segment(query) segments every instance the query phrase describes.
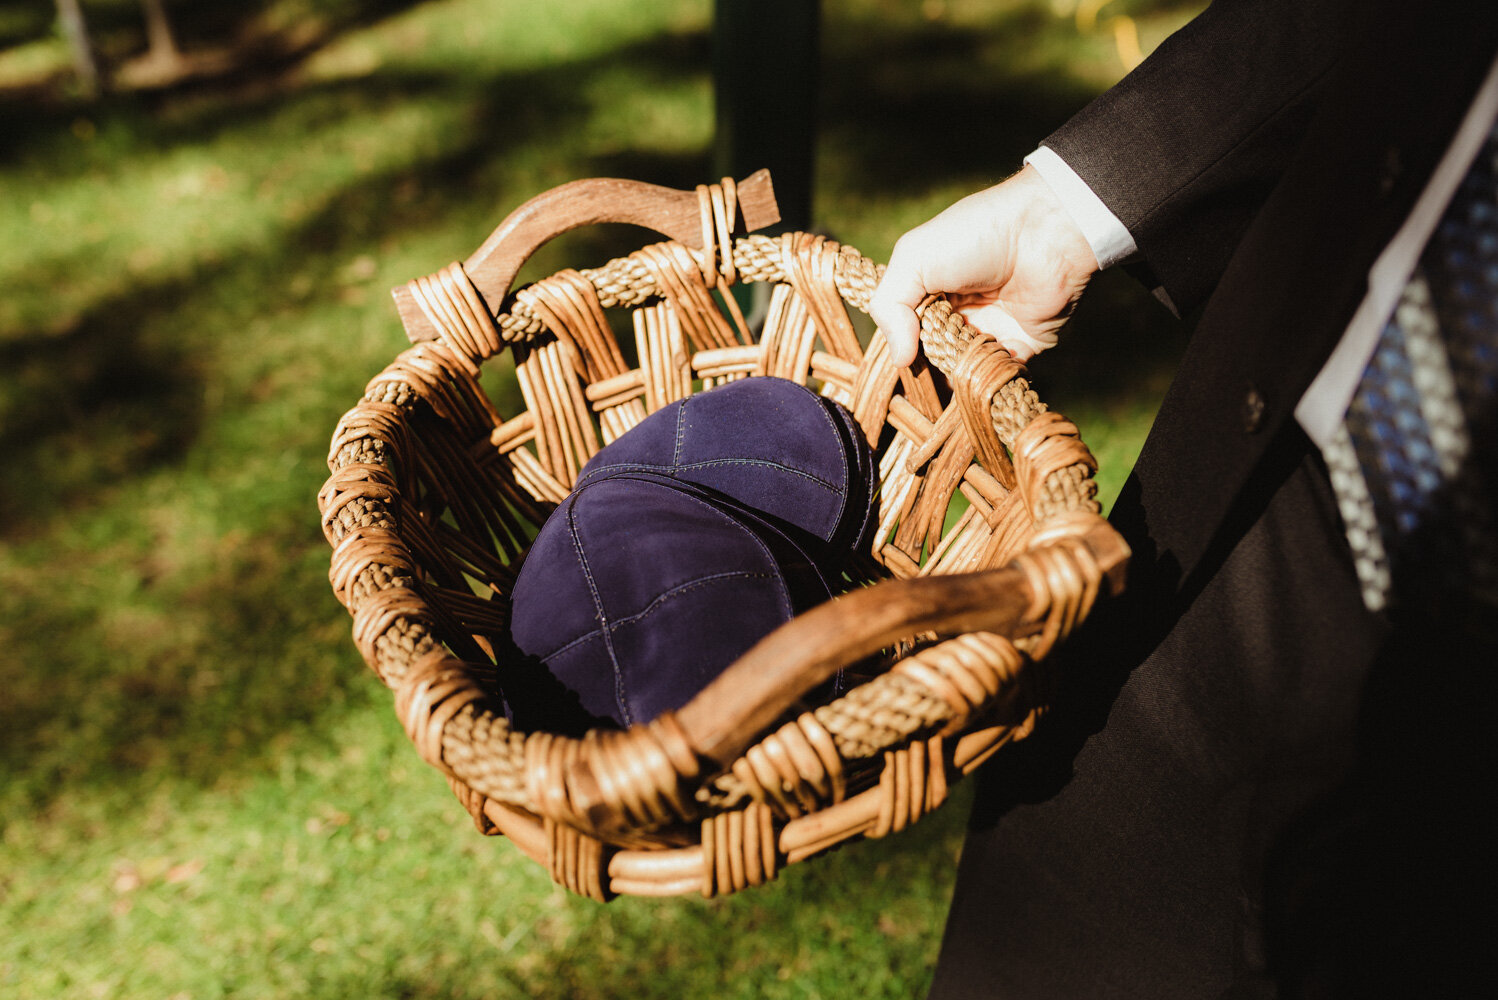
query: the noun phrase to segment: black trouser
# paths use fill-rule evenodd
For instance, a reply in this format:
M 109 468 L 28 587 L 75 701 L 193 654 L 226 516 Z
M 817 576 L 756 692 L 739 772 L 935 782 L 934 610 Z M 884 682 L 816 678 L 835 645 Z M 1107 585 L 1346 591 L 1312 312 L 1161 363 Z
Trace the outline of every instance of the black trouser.
M 1129 596 L 1102 609 L 1068 652 L 1064 690 L 1034 738 L 999 756 L 983 771 L 931 997 L 1053 998 L 1270 996 L 1283 995 L 1386 996 L 1392 978 L 1412 980 L 1407 996 L 1458 995 L 1460 934 L 1471 917 L 1435 914 L 1437 897 L 1466 887 L 1479 841 L 1460 792 L 1472 786 L 1475 762 L 1491 759 L 1481 709 L 1451 723 L 1450 694 L 1466 689 L 1476 673 L 1498 673 L 1491 646 L 1445 636 L 1446 656 L 1431 658 L 1427 629 L 1395 628 L 1364 610 L 1323 465 L 1297 430 L 1276 450 L 1282 469 L 1269 472 L 1259 509 L 1239 512 L 1248 526 L 1184 589 L 1148 565 L 1148 540 L 1133 539 L 1144 556 Z M 1113 516 L 1127 534 L 1139 532 L 1128 489 Z

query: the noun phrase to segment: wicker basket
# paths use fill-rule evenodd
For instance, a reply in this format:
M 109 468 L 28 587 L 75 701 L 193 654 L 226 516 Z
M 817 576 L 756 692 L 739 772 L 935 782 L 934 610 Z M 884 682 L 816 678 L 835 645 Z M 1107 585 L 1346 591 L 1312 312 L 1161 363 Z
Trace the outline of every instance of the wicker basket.
M 617 180 L 578 181 L 538 197 L 513 213 L 471 258 L 395 291 L 413 346 L 396 357 L 337 426 L 319 506 L 333 554 L 330 577 L 365 660 L 394 692 L 397 711 L 422 758 L 443 772 L 483 833 L 504 833 L 570 890 L 602 901 L 618 894 L 724 893 L 773 879 L 778 869 L 851 839 L 900 831 L 943 802 L 950 783 L 1029 730 L 1045 704 L 1044 656 L 1086 614 L 1105 583 L 1117 587 L 1128 549 L 1098 514 L 1091 457 L 1071 423 L 1044 407 L 1009 354 L 972 330 L 938 297 L 921 308 L 926 365 L 897 370 L 879 333 L 863 348 L 844 305 L 864 308 L 882 270 L 853 250 L 809 234 L 734 238 L 736 225 L 754 229 L 778 220 L 767 173 L 684 192 Z M 809 384 L 850 408 L 880 458 L 879 523 L 869 565 L 882 581 L 848 580 L 849 592 L 793 619 L 743 656 L 688 705 L 642 726 L 573 738 L 512 728 L 494 693 L 515 652 L 508 636 L 509 592 L 530 540 L 590 455 L 658 408 L 706 386 L 764 374 Z M 649 226 L 672 238 L 591 270 L 566 270 L 509 295 L 518 265 L 540 244 L 565 229 L 606 220 Z M 478 383 L 481 363 L 511 350 L 526 410 L 501 416 Z M 839 667 L 882 656 L 884 667 L 829 704 L 802 700 Z M 771 284 L 763 332 L 755 343 L 725 286 L 745 281 Z M 630 367 L 603 310 L 632 309 L 636 366 Z

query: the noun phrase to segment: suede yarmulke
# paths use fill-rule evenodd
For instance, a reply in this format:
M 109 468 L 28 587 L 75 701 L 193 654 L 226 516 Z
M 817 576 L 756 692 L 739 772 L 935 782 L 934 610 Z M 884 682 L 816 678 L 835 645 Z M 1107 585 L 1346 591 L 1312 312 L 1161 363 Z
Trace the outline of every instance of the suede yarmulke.
M 754 377 L 731 382 L 664 407 L 596 454 L 580 471 L 579 485 L 623 471 L 651 471 L 702 486 L 785 526 L 807 532 L 825 543 L 831 558 L 865 546 L 872 528 L 872 496 L 877 477 L 872 453 L 849 411 L 796 382 L 772 377 Z
M 828 598 L 829 588 L 806 551 L 774 525 L 691 484 L 646 472 L 624 472 L 596 479 L 575 490 L 547 520 L 521 570 L 514 589 L 511 634 L 520 651 L 540 659 L 589 715 L 626 725 L 647 721 L 665 710 L 679 708 L 755 642 L 800 611 Z
M 511 635 L 521 652 L 538 659 L 592 718 L 634 725 L 681 706 L 764 635 L 835 592 L 854 551 L 867 547 L 873 524 L 876 475 L 873 455 L 849 411 L 794 381 L 757 376 L 718 387 L 662 408 L 596 454 L 581 471 L 576 488 L 545 523 L 521 569 L 513 591 Z

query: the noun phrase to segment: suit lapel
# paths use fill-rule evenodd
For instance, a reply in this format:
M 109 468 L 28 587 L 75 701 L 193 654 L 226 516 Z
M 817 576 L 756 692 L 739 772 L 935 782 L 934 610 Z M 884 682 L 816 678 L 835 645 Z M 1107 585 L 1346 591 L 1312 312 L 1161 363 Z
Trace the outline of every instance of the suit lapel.
M 1271 443 L 1287 430 L 1296 403 L 1318 371 L 1365 293 L 1368 268 L 1406 216 L 1442 153 L 1494 54 L 1493 24 L 1472 25 L 1460 17 L 1438 18 L 1421 8 L 1369 19 L 1378 28 L 1352 47 L 1285 175 L 1250 227 L 1209 300 L 1116 515 L 1143 558 L 1140 570 L 1162 573 L 1161 585 L 1185 586 L 1238 504 L 1258 505 L 1275 486 L 1265 461 Z

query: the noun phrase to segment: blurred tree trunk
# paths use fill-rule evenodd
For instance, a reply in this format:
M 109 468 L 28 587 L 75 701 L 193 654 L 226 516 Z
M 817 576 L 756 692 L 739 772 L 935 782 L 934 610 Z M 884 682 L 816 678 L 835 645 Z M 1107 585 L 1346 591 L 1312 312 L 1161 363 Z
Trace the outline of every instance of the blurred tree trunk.
M 181 58 L 181 53 L 176 41 L 174 32 L 164 6 L 163 0 L 142 0 L 142 4 L 147 31 L 149 49 L 148 58 L 163 63 L 178 63 Z
M 715 0 L 713 32 L 715 103 L 715 168 L 718 175 L 740 178 L 762 167 L 770 168 L 781 216 L 780 231 L 811 229 L 820 41 L 820 0 Z
M 59 21 L 70 50 L 75 70 L 82 89 L 88 98 L 96 97 L 99 91 L 100 74 L 82 10 L 77 0 L 56 0 Z

